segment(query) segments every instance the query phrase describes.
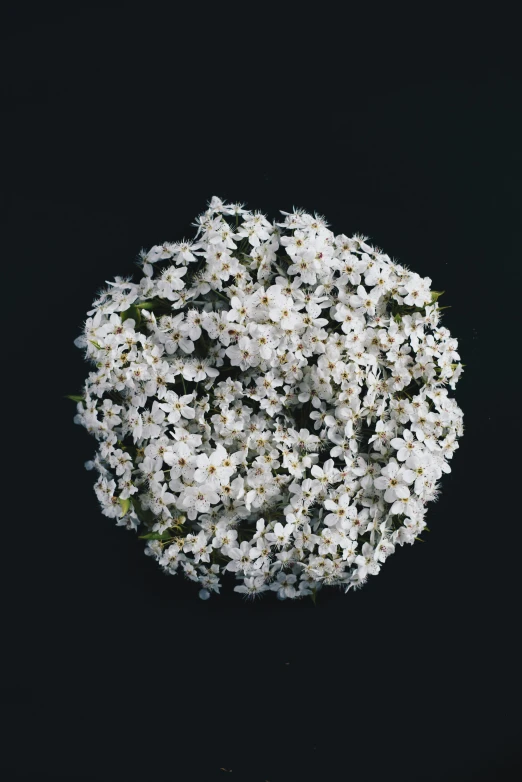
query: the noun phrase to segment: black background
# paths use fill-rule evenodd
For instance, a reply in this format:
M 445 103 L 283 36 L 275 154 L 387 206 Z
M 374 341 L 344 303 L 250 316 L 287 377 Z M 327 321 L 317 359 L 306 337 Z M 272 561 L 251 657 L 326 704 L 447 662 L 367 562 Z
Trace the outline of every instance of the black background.
M 420 19 L 398 38 L 389 31 L 377 41 L 373 28 L 319 14 L 289 16 L 281 31 L 278 18 L 260 7 L 252 20 L 241 11 L 198 8 L 192 16 L 94 5 L 31 10 L 19 3 L 3 30 L 2 188 L 4 459 L 2 568 L 1 769 L 5 779 L 114 780 L 337 780 L 515 780 L 520 721 L 520 692 L 517 602 L 519 559 L 518 453 L 506 379 L 520 363 L 507 313 L 520 297 L 520 159 L 518 153 L 520 82 L 514 79 L 507 43 L 495 47 L 497 33 L 478 34 L 472 23 L 441 25 L 429 42 Z M 97 289 L 116 274 L 130 274 L 139 248 L 192 235 L 191 222 L 214 194 L 264 211 L 272 218 L 296 205 L 325 215 L 335 233 L 363 233 L 397 260 L 432 278 L 434 290 L 446 290 L 444 323 L 458 339 L 465 372 L 455 392 L 465 415 L 465 433 L 438 501 L 430 509 L 427 542 L 398 550 L 379 576 L 357 593 L 321 592 L 318 604 L 279 602 L 271 595 L 253 605 L 230 593 L 202 602 L 193 583 L 165 576 L 142 552 L 142 542 L 101 515 L 84 462 L 93 456 L 95 441 L 73 424 L 74 404 L 62 396 L 80 391 L 87 368 L 73 343 Z

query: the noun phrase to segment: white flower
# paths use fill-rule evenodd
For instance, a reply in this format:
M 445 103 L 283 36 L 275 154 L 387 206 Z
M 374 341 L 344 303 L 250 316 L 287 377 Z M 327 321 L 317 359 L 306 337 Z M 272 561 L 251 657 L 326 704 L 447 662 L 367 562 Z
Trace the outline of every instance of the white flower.
M 324 519 L 324 523 L 329 526 L 333 526 L 347 518 L 355 516 L 357 512 L 356 506 L 349 507 L 351 502 L 351 497 L 349 493 L 343 493 L 338 499 L 337 501 L 329 500 L 325 500 L 324 505 L 326 509 L 332 511 Z
M 169 423 L 177 423 L 182 416 L 187 419 L 193 419 L 195 416 L 195 412 L 193 408 L 189 406 L 195 395 L 190 394 L 179 397 L 174 391 L 168 390 L 165 394 L 163 403 L 158 406 L 168 414 L 167 419 Z
M 98 440 L 98 451 L 86 465 L 100 474 L 94 488 L 103 514 L 122 526 L 162 536 L 147 543 L 146 551 L 168 573 L 181 572 L 199 585 L 202 600 L 220 592 L 222 573 L 233 572 L 240 583 L 234 590 L 250 598 L 273 589 L 281 599 L 298 599 L 330 584 L 344 584 L 347 590 L 358 588 L 379 571 L 397 545 L 412 544 L 425 528 L 426 503 L 436 499 L 463 430 L 463 414 L 450 394 L 462 372 L 457 342 L 440 322 L 441 313 L 429 279 L 399 265 L 361 236 L 334 235 L 323 218 L 296 209 L 274 224 L 265 215 L 214 197 L 195 222 L 197 241 L 166 242 L 140 252 L 141 281 L 118 277 L 99 293 L 76 342 L 92 365 L 74 419 Z
M 364 543 L 362 549 L 362 553 L 355 557 L 355 563 L 358 567 L 357 571 L 359 578 L 363 579 L 368 575 L 376 575 L 380 570 L 380 564 L 375 559 L 373 546 L 369 543 Z
M 412 274 L 404 286 L 405 290 L 407 294 L 404 300 L 404 303 L 409 306 L 421 306 L 430 302 L 431 300 L 431 295 L 429 289 L 431 282 L 430 278 L 422 278 L 416 274 Z
M 270 585 L 270 589 L 276 591 L 278 599 L 283 599 L 295 597 L 296 593 L 296 590 L 294 585 L 297 579 L 295 575 L 291 574 L 287 574 L 280 572 L 277 576 L 276 581 Z
M 336 482 L 339 471 L 334 465 L 334 461 L 330 459 L 324 463 L 322 468 L 317 465 L 313 465 L 311 468 L 311 473 L 324 487 L 331 483 Z
M 192 543 L 192 552 L 194 555 L 194 559 L 196 563 L 203 562 L 209 562 L 212 551 L 212 546 L 208 544 L 207 537 L 203 531 L 200 531 Z
M 240 571 L 246 573 L 250 572 L 252 565 L 251 546 L 247 541 L 243 541 L 238 548 L 227 546 L 227 555 L 232 559 L 226 566 L 226 571 L 236 572 Z
M 410 470 L 404 467 L 400 467 L 393 457 L 381 471 L 381 475 L 374 480 L 375 487 L 380 490 L 384 490 L 384 498 L 386 502 L 393 503 L 396 499 L 409 497 L 410 493 L 407 485 L 411 484 L 415 479 L 415 474 Z
M 402 437 L 392 439 L 391 442 L 392 447 L 398 450 L 397 455 L 397 459 L 400 461 L 404 461 L 419 451 L 422 446 L 416 441 L 413 434 L 410 430 L 406 429 L 402 432 Z
M 115 473 L 119 476 L 123 475 L 132 464 L 132 460 L 129 453 L 125 453 L 120 449 L 116 449 L 109 458 L 109 462 L 111 467 L 115 468 Z
M 203 483 L 209 486 L 214 486 L 226 484 L 235 471 L 235 466 L 228 457 L 228 453 L 222 445 L 218 444 L 215 451 L 209 456 L 204 453 L 199 455 L 196 459 L 197 468 L 194 475 L 195 480 L 199 483 Z
M 210 510 L 211 505 L 219 502 L 219 496 L 215 490 L 210 486 L 204 485 L 199 485 L 196 487 L 188 487 L 183 490 L 181 494 L 182 507 L 188 509 L 189 518 L 195 519 L 198 513 L 204 513 Z
M 274 527 L 273 532 L 266 533 L 265 537 L 268 542 L 280 548 L 287 546 L 290 540 L 290 537 L 294 530 L 293 525 L 287 523 L 284 527 L 282 523 L 277 522 Z
M 357 542 L 349 538 L 344 538 L 340 540 L 339 544 L 342 548 L 342 559 L 349 562 L 350 564 L 354 562 L 356 556 Z
M 255 576 L 250 578 L 245 578 L 243 584 L 234 587 L 234 591 L 241 593 L 248 597 L 254 597 L 261 593 L 269 588 L 263 576 Z
M 167 506 L 174 503 L 176 498 L 172 493 L 168 492 L 168 488 L 166 484 L 151 483 L 151 490 L 150 509 L 157 515 L 165 515 L 170 517 L 171 515 L 170 511 Z

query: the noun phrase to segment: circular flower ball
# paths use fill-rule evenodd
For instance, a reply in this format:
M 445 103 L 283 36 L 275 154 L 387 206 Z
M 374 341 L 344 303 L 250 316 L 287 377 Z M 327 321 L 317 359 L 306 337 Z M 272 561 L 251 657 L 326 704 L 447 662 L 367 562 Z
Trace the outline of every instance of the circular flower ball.
M 439 292 L 430 291 L 431 280 L 406 269 L 360 236 L 334 235 L 323 218 L 296 209 L 274 224 L 261 214 L 213 197 L 207 210 L 197 218 L 195 240 L 157 245 L 139 254 L 140 282 L 118 277 L 99 293 L 76 344 L 93 364 L 74 418 L 99 440 L 99 449 L 86 467 L 98 470 L 95 490 L 104 514 L 146 539 L 146 554 L 155 558 L 166 573 L 181 573 L 199 584 L 201 599 L 220 592 L 222 574 L 235 573 L 235 591 L 251 597 L 272 589 L 280 599 L 313 596 L 324 584 L 354 589 L 376 574 L 397 545 L 412 544 L 425 529 L 426 503 L 436 498 L 441 474 L 450 472 L 449 464 L 463 431 L 463 414 L 446 388 L 454 389 L 462 370 L 456 340 L 440 324 Z

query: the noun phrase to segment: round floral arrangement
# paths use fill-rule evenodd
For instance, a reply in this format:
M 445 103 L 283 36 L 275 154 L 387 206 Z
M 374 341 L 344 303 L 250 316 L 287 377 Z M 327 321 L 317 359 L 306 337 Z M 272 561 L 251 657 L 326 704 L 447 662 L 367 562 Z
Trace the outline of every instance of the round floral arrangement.
M 77 344 L 93 365 L 78 401 L 75 420 L 96 437 L 100 446 L 87 468 L 99 472 L 94 488 L 104 514 L 146 539 L 146 554 L 155 558 L 166 573 L 180 573 L 200 584 L 200 598 L 219 592 L 225 572 L 236 574 L 236 591 L 250 597 L 272 589 L 280 599 L 313 596 L 324 584 L 354 589 L 376 574 L 397 545 L 412 544 L 426 528 L 426 504 L 437 497 L 439 478 L 446 472 L 463 430 L 463 415 L 447 388 L 453 389 L 462 371 L 457 342 L 440 323 L 441 309 L 430 279 L 409 270 L 359 236 L 334 235 L 323 218 L 296 209 L 274 224 L 264 215 L 213 197 L 207 210 L 197 218 L 195 240 L 157 245 L 139 254 L 140 281 L 117 277 L 95 299 Z

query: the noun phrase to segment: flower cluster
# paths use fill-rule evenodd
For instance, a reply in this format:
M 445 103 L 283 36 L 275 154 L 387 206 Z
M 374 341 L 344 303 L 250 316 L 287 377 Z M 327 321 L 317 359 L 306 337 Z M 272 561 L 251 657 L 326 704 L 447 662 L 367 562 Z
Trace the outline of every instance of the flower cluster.
M 100 473 L 94 487 L 104 514 L 119 524 L 143 533 L 147 551 L 167 573 L 181 572 L 199 585 L 202 599 L 219 590 L 224 572 L 236 574 L 236 591 L 251 597 L 271 589 L 282 599 L 314 595 L 324 584 L 355 588 L 377 573 L 397 545 L 412 544 L 425 529 L 426 504 L 437 497 L 440 477 L 446 472 L 463 430 L 463 414 L 450 394 L 462 371 L 457 342 L 440 323 L 439 292 L 430 291 L 431 280 L 407 269 L 359 236 L 334 235 L 323 218 L 297 209 L 273 224 L 263 214 L 213 198 L 207 210 L 197 219 L 195 240 L 161 244 L 139 254 L 140 281 L 117 277 L 95 300 L 77 344 L 93 364 L 74 418 L 100 442 L 94 459 L 86 465 Z

